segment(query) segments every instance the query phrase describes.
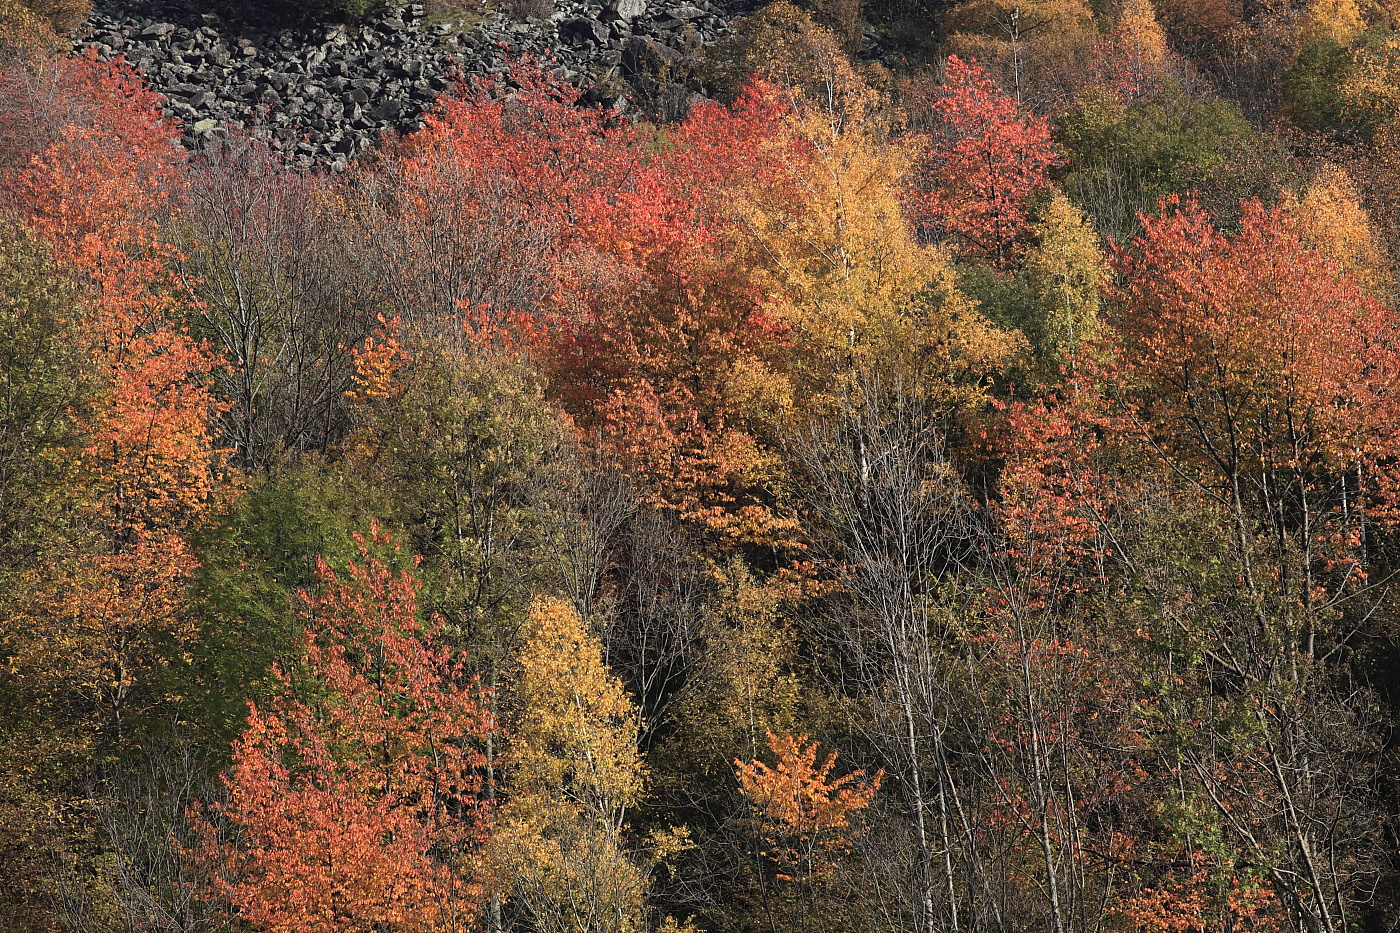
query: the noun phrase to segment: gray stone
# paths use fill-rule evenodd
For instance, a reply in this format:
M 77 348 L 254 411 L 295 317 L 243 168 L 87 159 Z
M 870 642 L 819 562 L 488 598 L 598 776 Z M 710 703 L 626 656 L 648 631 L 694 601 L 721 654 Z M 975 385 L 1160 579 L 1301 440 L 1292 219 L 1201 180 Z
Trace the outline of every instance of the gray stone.
M 579 42 L 586 40 L 591 40 L 597 43 L 603 43 L 608 39 L 609 33 L 608 27 L 597 20 L 579 17 L 568 21 L 560 26 L 560 36 L 568 41 Z
M 392 100 L 382 103 L 370 111 L 371 116 L 376 120 L 382 122 L 398 120 L 402 116 L 404 108 L 402 103 Z
M 645 0 L 611 0 L 607 7 L 625 20 L 633 20 L 645 14 L 646 10 Z
M 376 133 L 391 126 L 407 133 L 418 127 L 438 94 L 453 87 L 453 76 L 504 76 L 507 54 L 535 53 L 556 78 L 577 84 L 591 102 L 624 109 L 628 81 L 652 81 L 683 58 L 670 34 L 688 29 L 705 42 L 730 30 L 709 0 L 674 0 L 676 7 L 648 6 L 645 0 L 556 0 L 559 10 L 547 19 L 530 17 L 523 24 L 495 11 L 472 27 L 429 26 L 413 8 L 374 21 L 354 36 L 337 27 L 311 38 L 285 32 L 259 41 L 221 33 L 222 22 L 206 17 L 195 30 L 126 15 L 90 17 L 87 30 L 75 33 L 75 45 L 93 47 L 106 60 L 121 52 L 143 71 L 154 90 L 167 96 L 166 110 L 190 125 L 214 117 L 231 124 L 244 123 L 244 132 L 282 149 L 289 165 L 341 165 L 370 145 Z M 151 7 L 160 0 L 98 0 L 104 3 Z M 186 144 L 202 144 L 206 131 L 186 133 Z M 675 85 L 678 102 L 694 90 Z M 315 146 L 297 142 L 314 130 Z M 604 88 L 595 81 L 612 71 Z

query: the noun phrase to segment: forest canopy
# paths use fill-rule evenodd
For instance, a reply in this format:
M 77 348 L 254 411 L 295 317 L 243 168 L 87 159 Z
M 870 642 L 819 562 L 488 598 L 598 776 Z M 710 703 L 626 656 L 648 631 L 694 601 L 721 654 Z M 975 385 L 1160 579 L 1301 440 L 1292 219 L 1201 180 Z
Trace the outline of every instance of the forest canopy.
M 0 0 L 0 913 L 14 931 L 323 933 L 839 933 L 1357 933 L 1400 923 L 1396 718 L 1400 711 L 1400 315 L 1400 15 L 1360 0 L 978 0 L 930 5 L 775 0 L 737 21 L 732 39 L 699 52 L 706 91 L 668 115 L 599 104 L 532 57 L 443 91 L 417 132 L 387 135 L 341 170 L 292 168 L 256 133 L 182 148 L 182 127 L 131 65 L 68 51 L 82 4 Z M 864 53 L 873 34 L 904 50 L 894 66 Z

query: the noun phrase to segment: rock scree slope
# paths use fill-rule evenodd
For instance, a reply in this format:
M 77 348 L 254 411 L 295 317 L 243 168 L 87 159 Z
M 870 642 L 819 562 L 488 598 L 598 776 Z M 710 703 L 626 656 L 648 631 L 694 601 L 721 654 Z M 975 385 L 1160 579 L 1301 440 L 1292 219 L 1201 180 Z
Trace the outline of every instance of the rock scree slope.
M 581 87 L 588 101 L 623 111 L 640 99 L 656 113 L 679 113 L 704 94 L 690 71 L 701 49 L 732 35 L 731 20 L 749 10 L 746 0 L 587 0 L 563 0 L 550 16 L 516 19 L 498 11 L 473 22 L 427 23 L 422 6 L 393 7 L 357 25 L 285 26 L 253 23 L 194 4 L 148 3 L 99 3 L 83 28 L 73 36 L 77 52 L 91 51 L 105 61 L 124 56 L 167 101 L 166 112 L 184 126 L 183 143 L 192 150 L 239 133 L 262 137 L 293 166 L 342 168 L 384 132 L 416 130 L 437 96 L 461 78 L 507 73 L 511 57 L 533 56 L 563 80 Z

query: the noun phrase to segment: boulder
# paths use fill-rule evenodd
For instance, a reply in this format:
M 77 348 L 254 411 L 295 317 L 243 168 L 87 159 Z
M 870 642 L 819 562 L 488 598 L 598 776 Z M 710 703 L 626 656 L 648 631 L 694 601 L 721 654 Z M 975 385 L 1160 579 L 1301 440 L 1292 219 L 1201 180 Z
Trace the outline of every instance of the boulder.
M 630 21 L 638 18 L 646 13 L 646 5 L 645 0 L 610 0 L 607 8 L 622 19 Z

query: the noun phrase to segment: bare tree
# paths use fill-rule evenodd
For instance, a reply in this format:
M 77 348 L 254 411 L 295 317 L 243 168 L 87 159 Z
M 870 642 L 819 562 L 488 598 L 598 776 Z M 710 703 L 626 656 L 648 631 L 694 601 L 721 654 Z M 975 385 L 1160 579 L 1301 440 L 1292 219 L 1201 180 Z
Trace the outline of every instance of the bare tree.
M 61 864 L 59 875 L 63 913 L 69 928 L 79 933 L 209 933 L 239 929 L 233 909 L 218 895 L 214 882 L 218 872 L 228 880 L 234 870 L 230 863 L 201 855 L 201 837 L 188 811 L 194 802 L 208 802 L 222 791 L 208 769 L 207 762 L 190 742 L 151 743 L 136 766 L 114 770 L 101 780 L 92 798 L 103 854 L 97 878 L 85 877 L 69 866 Z
M 975 830 L 950 763 L 949 732 L 957 656 L 954 650 L 958 609 L 952 577 L 973 558 L 984 536 L 972 504 L 944 450 L 940 418 L 914 380 L 858 375 L 845 415 L 833 423 L 813 422 L 793 445 L 792 455 L 808 475 L 813 539 L 831 565 L 842 569 L 840 579 L 850 596 L 849 609 L 822 635 L 844 655 L 843 669 L 854 670 L 854 692 L 861 710 L 856 722 L 888 759 L 910 808 L 918 865 L 917 931 L 1002 927 L 1001 918 L 967 916 L 965 889 L 988 886 L 971 840 Z
M 345 191 L 345 219 L 351 252 L 362 273 L 395 312 L 407 318 L 455 316 L 467 307 L 484 313 L 533 312 L 549 288 L 555 242 L 553 232 L 516 193 L 510 178 L 481 171 L 446 142 L 431 149 L 414 150 L 411 158 L 385 158 L 371 170 L 356 175 Z
M 247 468 L 263 467 L 279 451 L 301 451 L 320 447 L 343 431 L 345 392 L 353 372 L 349 353 L 376 325 L 376 309 L 367 292 L 350 278 L 330 201 L 329 182 L 319 175 L 289 172 L 262 141 L 236 140 L 204 151 L 195 162 L 173 220 L 183 250 L 178 268 L 197 300 L 197 332 L 220 350 L 229 366 L 217 372 L 221 394 L 231 404 L 223 418 L 224 432 L 240 464 Z

